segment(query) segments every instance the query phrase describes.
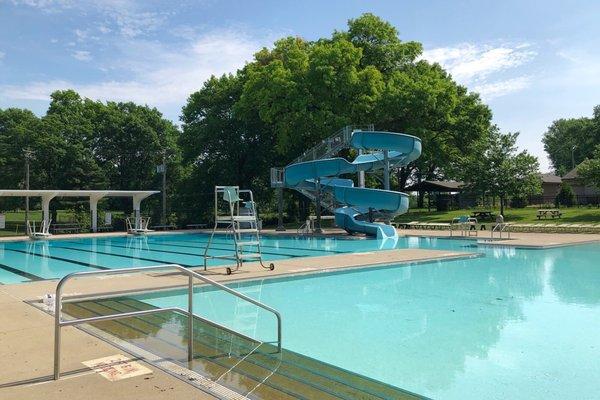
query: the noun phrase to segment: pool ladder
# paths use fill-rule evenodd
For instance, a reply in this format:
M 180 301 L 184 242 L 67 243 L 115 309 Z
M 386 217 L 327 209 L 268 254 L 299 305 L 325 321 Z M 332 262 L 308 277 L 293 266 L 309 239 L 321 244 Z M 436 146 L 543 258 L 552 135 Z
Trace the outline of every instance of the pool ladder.
M 194 318 L 198 319 L 251 340 L 257 340 L 227 327 L 193 313 L 193 300 L 195 280 L 199 280 L 233 295 L 239 299 L 246 301 L 273 314 L 277 321 L 277 350 L 280 354 L 282 350 L 282 318 L 280 313 L 271 307 L 246 295 L 177 264 L 167 264 L 154 266 L 70 273 L 62 278 L 57 285 L 54 300 L 54 368 L 53 375 L 55 380 L 60 379 L 61 341 L 61 328 L 67 326 L 73 326 L 95 322 L 115 320 L 152 314 L 161 312 L 170 311 L 186 314 L 188 318 L 188 332 L 187 351 L 188 361 L 192 362 L 194 354 Z M 165 307 L 84 318 L 70 319 L 66 320 L 62 318 L 63 290 L 66 283 L 72 279 L 93 276 L 118 275 L 145 272 L 165 271 L 163 270 L 175 270 L 179 273 L 188 277 L 187 292 L 188 303 L 187 310 L 179 307 Z M 139 289 L 134 289 L 127 291 L 119 291 L 120 295 L 129 292 L 141 293 Z M 75 298 L 80 299 L 81 295 Z

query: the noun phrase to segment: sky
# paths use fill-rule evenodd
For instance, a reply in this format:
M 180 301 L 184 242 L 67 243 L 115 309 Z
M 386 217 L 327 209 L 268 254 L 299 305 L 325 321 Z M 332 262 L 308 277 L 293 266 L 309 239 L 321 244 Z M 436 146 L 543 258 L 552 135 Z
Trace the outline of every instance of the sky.
M 102 100 L 133 101 L 158 108 L 166 117 L 178 123 L 181 108 L 190 94 L 199 89 L 207 78 L 236 70 L 252 59 L 256 51 L 283 36 L 299 36 L 310 40 L 330 36 L 333 31 L 345 29 L 348 20 L 370 11 L 391 23 L 398 29 L 401 39 L 423 42 L 425 59 L 442 64 L 457 82 L 478 93 L 492 109 L 494 121 L 504 132 L 521 132 L 518 145 L 539 157 L 542 172 L 551 169 L 540 138 L 555 119 L 590 116 L 594 106 L 600 104 L 600 1 L 459 1 L 358 1 L 346 0 L 310 1 L 248 1 L 184 0 L 180 1 L 92 0 L 0 0 L 0 108 L 15 107 L 29 108 L 40 115 L 46 112 L 51 91 L 72 88 L 85 97 Z

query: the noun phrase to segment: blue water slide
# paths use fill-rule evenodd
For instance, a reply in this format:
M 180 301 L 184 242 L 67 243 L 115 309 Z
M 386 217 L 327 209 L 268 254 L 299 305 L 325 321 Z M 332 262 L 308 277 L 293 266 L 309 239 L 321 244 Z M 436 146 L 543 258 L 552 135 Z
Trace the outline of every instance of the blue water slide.
M 385 151 L 387 151 L 388 163 L 397 166 L 404 166 L 418 158 L 421 153 L 421 142 L 419 138 L 405 134 L 377 131 L 353 131 L 348 147 L 370 152 L 359 155 L 351 162 L 341 157 L 320 159 L 292 164 L 284 168 L 284 186 L 314 192 L 319 182 L 321 192 L 329 194 L 340 207 L 334 209 L 336 225 L 351 233 L 357 232 L 382 238 L 397 238 L 397 232 L 392 226 L 376 222 L 375 219 L 389 219 L 408 211 L 408 196 L 403 193 L 386 190 L 354 187 L 352 179 L 337 178 L 341 175 L 351 174 L 361 171 L 374 171 L 383 169 L 385 164 Z

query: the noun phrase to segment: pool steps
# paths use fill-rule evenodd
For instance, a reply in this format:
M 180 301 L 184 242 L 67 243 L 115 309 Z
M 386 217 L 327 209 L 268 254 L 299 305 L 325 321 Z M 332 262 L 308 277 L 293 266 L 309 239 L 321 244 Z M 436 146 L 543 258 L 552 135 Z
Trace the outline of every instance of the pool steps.
M 198 319 L 194 323 L 194 361 L 189 365 L 187 361 L 186 316 L 175 312 L 166 312 L 115 321 L 96 322 L 93 326 L 159 356 L 173 361 L 251 399 L 287 400 L 292 399 L 399 399 L 423 399 L 417 395 L 378 381 L 285 349 L 278 354 L 276 346 L 245 338 Z M 77 318 L 156 308 L 151 305 L 132 298 L 109 298 L 111 299 L 90 300 L 64 304 L 63 311 Z

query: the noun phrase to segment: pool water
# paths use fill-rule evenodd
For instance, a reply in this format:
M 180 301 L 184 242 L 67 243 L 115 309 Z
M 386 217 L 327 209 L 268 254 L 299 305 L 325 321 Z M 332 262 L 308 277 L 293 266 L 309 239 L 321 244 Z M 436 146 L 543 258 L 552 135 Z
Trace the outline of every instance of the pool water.
M 60 278 L 71 272 L 145 266 L 169 263 L 177 263 L 187 267 L 203 265 L 203 254 L 209 236 L 205 234 L 166 234 L 135 237 L 125 236 L 97 238 L 61 239 L 34 242 L 26 241 L 0 242 L 0 284 L 8 284 L 36 280 Z M 261 238 L 263 259 L 267 261 L 298 257 L 307 257 L 379 250 L 396 246 L 397 242 L 372 239 L 357 240 L 344 238 L 313 238 L 289 236 L 274 237 L 265 236 Z M 209 255 L 232 255 L 234 246 L 232 239 L 221 235 L 214 238 Z M 230 264 L 232 260 L 220 260 L 214 259 L 209 261 L 209 266 Z M 246 248 L 251 252 L 255 251 L 251 248 Z
M 468 241 L 441 239 L 404 238 L 397 246 L 479 251 L 486 256 L 478 258 L 327 273 L 232 284 L 234 288 L 278 309 L 282 314 L 284 347 L 341 367 L 432 398 L 447 399 L 597 399 L 600 387 L 600 245 L 594 244 L 573 246 L 544 250 L 480 247 Z M 275 324 L 273 316 L 220 291 L 198 288 L 194 308 L 197 313 L 254 337 L 265 340 L 274 340 Z M 137 297 L 157 306 L 185 306 L 187 300 L 181 290 Z M 340 251 L 357 246 L 368 246 L 368 242 L 335 241 L 331 248 Z

